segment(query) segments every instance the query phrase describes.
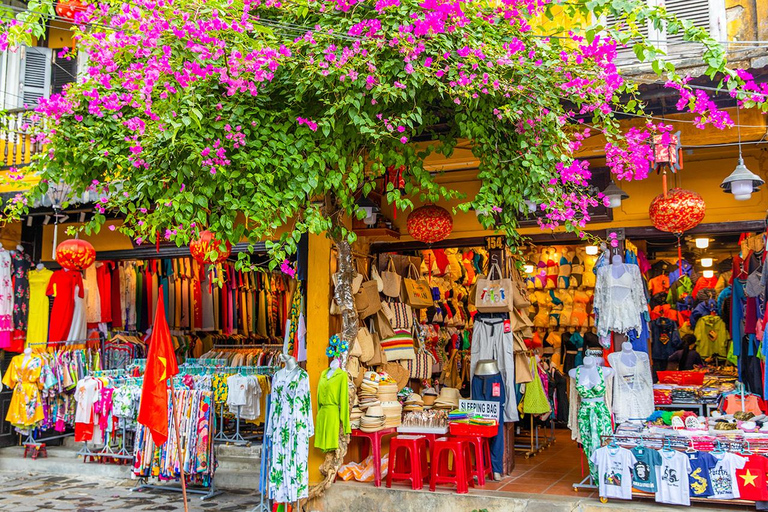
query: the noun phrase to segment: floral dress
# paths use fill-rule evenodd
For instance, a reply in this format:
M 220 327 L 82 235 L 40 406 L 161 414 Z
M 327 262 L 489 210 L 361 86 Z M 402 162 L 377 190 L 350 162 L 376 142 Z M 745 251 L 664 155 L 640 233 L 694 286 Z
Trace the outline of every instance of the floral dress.
M 308 470 L 309 438 L 314 434 L 308 373 L 299 367 L 292 370 L 283 369 L 277 372 L 272 380 L 271 410 L 266 435 L 272 438 L 273 450 L 269 473 L 269 497 L 278 503 L 291 503 L 308 496 Z
M 585 456 L 589 462 L 590 471 L 594 482 L 598 482 L 596 469 L 592 461 L 592 453 L 601 446 L 601 436 L 609 435 L 613 432 L 610 413 L 604 400 L 595 400 L 604 398 L 606 389 L 605 381 L 602 368 L 598 367 L 597 371 L 600 378 L 599 383 L 590 388 L 586 388 L 580 381 L 581 368 L 576 369 L 576 388 L 581 399 L 578 412 L 578 425 L 580 438 Z
M 28 276 L 33 263 L 30 255 L 22 251 L 13 251 L 11 255 L 13 271 L 14 287 L 14 301 L 13 312 L 14 328 L 18 331 L 26 331 L 29 311 L 30 289 Z
M 13 329 L 13 316 L 14 294 L 11 276 L 11 258 L 10 253 L 0 247 L 0 349 L 8 349 L 11 345 L 11 332 Z
M 40 389 L 42 385 L 40 381 L 43 366 L 40 357 L 21 354 L 13 357 L 2 381 L 4 385 L 13 390 L 13 393 L 6 418 L 8 423 L 21 430 L 26 430 L 37 425 L 43 421 L 44 413 Z

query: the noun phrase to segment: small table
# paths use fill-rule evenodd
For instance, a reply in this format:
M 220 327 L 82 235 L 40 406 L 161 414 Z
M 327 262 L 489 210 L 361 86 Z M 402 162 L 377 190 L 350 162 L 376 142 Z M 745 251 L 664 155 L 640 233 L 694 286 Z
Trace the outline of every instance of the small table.
M 396 428 L 392 427 L 369 433 L 358 429 L 351 429 L 351 436 L 366 439 L 369 441 L 373 456 L 374 472 L 374 483 L 376 487 L 381 487 L 381 441 L 384 436 L 396 434 L 397 432 Z M 362 459 L 364 460 L 368 455 L 368 450 L 369 446 L 365 444 L 362 451 Z

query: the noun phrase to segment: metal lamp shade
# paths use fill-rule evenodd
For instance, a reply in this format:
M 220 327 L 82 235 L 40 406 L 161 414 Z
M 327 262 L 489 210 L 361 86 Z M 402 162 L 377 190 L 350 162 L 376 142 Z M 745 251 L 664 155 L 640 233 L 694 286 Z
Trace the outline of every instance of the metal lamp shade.
M 727 177 L 723 181 L 720 186 L 727 193 L 733 193 L 735 200 L 746 200 L 750 198 L 753 192 L 758 191 L 760 186 L 766 183 L 760 177 L 749 170 L 745 165 L 743 160 L 740 156 L 739 162 L 734 171 Z

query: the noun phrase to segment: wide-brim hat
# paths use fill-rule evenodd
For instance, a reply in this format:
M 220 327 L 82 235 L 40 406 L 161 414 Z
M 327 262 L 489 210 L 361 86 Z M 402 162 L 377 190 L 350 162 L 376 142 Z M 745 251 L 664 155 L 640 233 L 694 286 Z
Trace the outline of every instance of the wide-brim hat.
M 450 407 L 457 408 L 459 404 L 461 397 L 459 390 L 455 388 L 444 387 L 441 390 L 439 395 L 435 401 L 434 406 L 438 408 L 445 408 Z

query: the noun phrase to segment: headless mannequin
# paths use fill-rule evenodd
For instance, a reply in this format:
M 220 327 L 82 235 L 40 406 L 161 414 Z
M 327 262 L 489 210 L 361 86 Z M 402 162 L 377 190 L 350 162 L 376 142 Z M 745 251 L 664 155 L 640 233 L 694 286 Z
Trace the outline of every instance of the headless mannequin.
M 482 360 L 477 362 L 474 373 L 476 375 L 485 376 L 500 374 L 496 361 L 492 360 Z
M 330 363 L 328 372 L 326 374 L 326 379 L 330 379 L 335 372 L 336 370 L 340 368 L 341 364 L 340 358 L 334 358 Z M 288 368 L 287 362 L 286 364 L 286 368 Z M 295 364 L 295 359 L 294 362 Z
M 36 269 L 39 271 L 42 271 L 45 267 L 42 262 L 41 262 L 36 265 Z
M 634 351 L 631 342 L 625 341 L 622 346 L 621 355 L 620 353 L 621 362 L 628 367 L 632 368 L 636 366 L 638 361 L 638 356 Z
M 28 347 L 24 349 L 24 353 L 23 364 L 25 367 L 31 357 L 32 352 L 31 348 Z
M 579 379 L 577 383 L 587 388 L 595 387 L 599 383 L 600 377 L 597 367 L 597 358 L 590 356 L 585 356 L 583 366 L 569 370 L 569 375 L 571 378 L 576 379 L 578 374 Z M 613 370 L 610 368 L 603 367 L 602 370 L 605 381 L 613 374 Z
M 612 256 L 611 265 L 611 271 L 614 278 L 617 279 L 621 277 L 626 271 L 621 255 L 617 254 Z

